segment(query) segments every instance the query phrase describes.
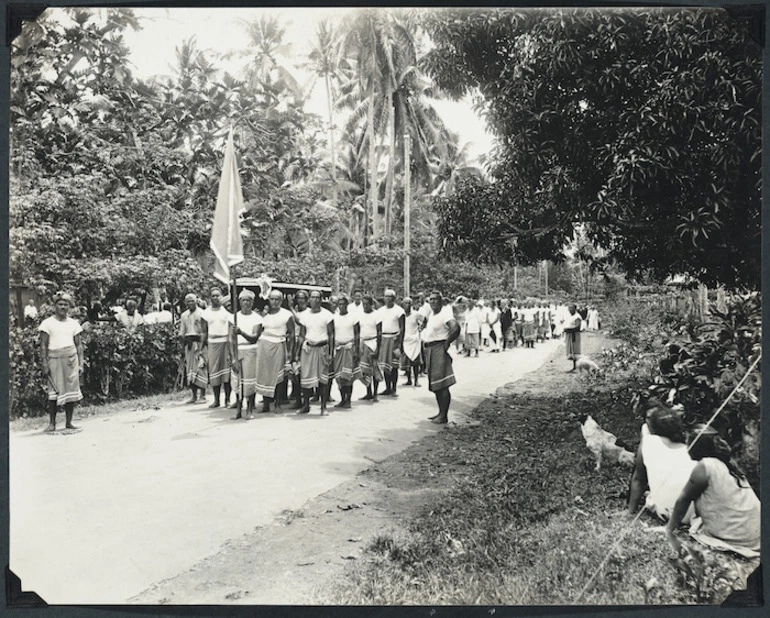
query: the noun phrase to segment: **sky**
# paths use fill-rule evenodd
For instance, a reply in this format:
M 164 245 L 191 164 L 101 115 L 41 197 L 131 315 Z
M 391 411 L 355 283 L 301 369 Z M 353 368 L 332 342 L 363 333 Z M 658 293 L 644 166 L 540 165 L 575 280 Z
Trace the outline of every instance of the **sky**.
M 188 38 L 195 37 L 199 48 L 222 54 L 245 48 L 249 39 L 239 20 L 253 20 L 262 12 L 271 11 L 279 14 L 286 25 L 285 42 L 290 45 L 290 52 L 301 64 L 310 48 L 310 41 L 318 21 L 327 16 L 338 19 L 355 8 L 339 8 L 283 7 L 278 9 L 252 8 L 139 8 L 134 10 L 142 26 L 140 31 L 127 31 L 124 38 L 131 51 L 130 57 L 134 74 L 141 78 L 157 75 L 169 75 L 175 60 L 175 48 Z M 491 148 L 492 138 L 486 133 L 484 121 L 474 112 L 470 100 L 459 101 L 434 101 L 434 106 L 448 127 L 460 135 L 460 144 L 468 143 L 468 154 L 471 163 Z M 323 84 L 320 80 L 313 88 L 306 110 L 326 118 L 326 97 Z M 217 60 L 217 64 L 236 74 L 240 63 L 236 58 L 229 60 Z

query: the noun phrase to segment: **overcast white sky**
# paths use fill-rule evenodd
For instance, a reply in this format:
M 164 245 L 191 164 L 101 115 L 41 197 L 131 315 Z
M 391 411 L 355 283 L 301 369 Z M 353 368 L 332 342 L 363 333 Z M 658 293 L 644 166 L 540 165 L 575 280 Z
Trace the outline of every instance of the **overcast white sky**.
M 201 49 L 224 53 L 246 47 L 248 38 L 239 19 L 251 20 L 258 17 L 261 12 L 270 11 L 280 14 L 287 28 L 285 39 L 300 64 L 310 49 L 310 40 L 315 31 L 316 22 L 326 16 L 339 18 L 355 8 L 335 8 L 283 7 L 278 9 L 256 8 L 151 8 L 138 8 L 134 10 L 143 27 L 139 32 L 127 31 L 125 39 L 130 48 L 134 73 L 140 77 L 169 74 L 175 59 L 175 48 L 193 35 Z M 456 102 L 436 101 L 434 105 L 448 127 L 461 135 L 461 144 L 468 141 L 471 160 L 488 151 L 491 145 L 491 138 L 485 131 L 484 122 L 475 114 L 469 101 Z M 319 82 L 309 101 L 308 110 L 326 118 L 326 104 L 323 84 Z M 236 73 L 238 62 L 234 60 L 228 67 L 223 60 L 216 63 Z

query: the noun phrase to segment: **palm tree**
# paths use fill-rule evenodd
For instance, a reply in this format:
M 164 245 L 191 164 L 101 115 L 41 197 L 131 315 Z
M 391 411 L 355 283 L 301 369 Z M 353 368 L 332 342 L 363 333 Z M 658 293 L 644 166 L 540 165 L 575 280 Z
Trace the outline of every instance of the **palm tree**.
M 336 95 L 334 89 L 334 84 L 339 78 L 339 70 L 341 61 L 342 39 L 332 26 L 328 18 L 317 24 L 316 38 L 309 56 L 309 66 L 314 70 L 316 74 L 324 78 L 327 98 L 330 166 L 330 173 L 332 188 L 332 203 L 337 204 L 337 169 L 335 143 L 335 129 L 333 113 L 336 105 Z

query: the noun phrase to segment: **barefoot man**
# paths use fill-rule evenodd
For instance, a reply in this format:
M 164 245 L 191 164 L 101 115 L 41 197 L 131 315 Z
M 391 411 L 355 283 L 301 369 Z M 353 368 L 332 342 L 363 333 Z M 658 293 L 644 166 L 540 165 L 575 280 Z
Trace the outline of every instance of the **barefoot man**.
M 378 402 L 378 387 L 383 378 L 379 365 L 378 359 L 382 336 L 382 325 L 379 313 L 373 309 L 373 299 L 371 295 L 365 295 L 362 300 L 363 312 L 359 315 L 360 331 L 360 357 L 361 379 L 367 389 L 367 395 L 360 399 L 374 402 Z
M 429 297 L 431 310 L 422 333 L 423 341 L 425 342 L 426 368 L 430 391 L 434 392 L 438 405 L 439 413 L 429 419 L 434 423 L 443 424 L 448 423 L 448 413 L 451 401 L 450 387 L 456 383 L 452 367 L 452 360 L 448 351 L 452 342 L 459 336 L 460 328 L 454 317 L 451 305 L 444 306 L 441 293 L 437 291 L 432 291 Z
M 295 362 L 299 353 L 301 384 L 303 391 L 303 407 L 299 410 L 299 414 L 307 414 L 310 409 L 310 400 L 314 387 L 320 391 L 321 415 L 325 415 L 328 392 L 327 385 L 330 381 L 331 369 L 330 365 L 333 353 L 335 336 L 333 314 L 329 311 L 321 307 L 321 295 L 319 291 L 312 291 L 309 296 L 310 310 L 302 316 L 300 324 L 300 336 L 298 341 L 299 351 L 295 353 L 294 358 Z
M 334 318 L 335 347 L 333 365 L 333 372 L 338 384 L 342 401 L 333 407 L 347 409 L 351 408 L 352 389 L 354 380 L 360 376 L 361 371 L 359 366 L 360 356 L 360 333 L 359 314 L 352 314 L 348 309 L 349 299 L 347 293 L 341 293 L 338 298 L 338 311 Z
M 262 322 L 262 315 L 252 310 L 255 297 L 255 293 L 247 289 L 240 291 L 239 298 L 240 310 L 237 314 L 238 329 L 236 333 L 238 345 L 238 359 L 233 353 L 233 372 L 238 378 L 236 388 L 236 400 L 237 414 L 231 420 L 237 420 L 243 418 L 243 400 L 247 401 L 246 420 L 253 419 L 257 377 L 257 344 L 246 339 L 246 335 L 253 337 Z
M 221 395 L 222 385 L 224 385 L 225 399 L 225 406 L 229 406 L 231 391 L 230 376 L 232 363 L 230 353 L 229 330 L 233 315 L 222 306 L 222 293 L 220 287 L 213 287 L 210 291 L 210 298 L 211 306 L 202 312 L 206 325 L 206 337 L 205 346 L 208 351 L 209 383 L 212 387 L 214 395 L 214 401 L 208 408 L 218 408 L 221 404 Z
M 409 296 L 402 300 L 405 313 L 405 323 L 404 342 L 403 346 L 404 352 L 401 360 L 401 364 L 406 373 L 407 381 L 404 385 L 412 385 L 412 372 L 414 375 L 414 387 L 420 387 L 419 380 L 418 380 L 422 354 L 420 332 L 422 326 L 423 318 L 419 312 L 412 309 L 412 300 Z
M 379 353 L 379 363 L 385 379 L 386 389 L 381 395 L 397 397 L 397 389 L 399 360 L 403 352 L 403 341 L 405 326 L 405 313 L 402 307 L 395 304 L 396 294 L 393 289 L 386 289 L 384 294 L 385 305 L 378 310 L 382 324 L 382 340 Z
M 83 370 L 83 351 L 80 334 L 82 329 L 78 321 L 68 316 L 69 309 L 74 305 L 71 296 L 60 292 L 55 295 L 54 300 L 55 314 L 43 320 L 38 329 L 41 334 L 41 356 L 43 376 L 47 379 L 50 423 L 45 432 L 55 432 L 57 409 L 61 405 L 65 408 L 66 421 L 65 429 L 77 429 L 72 423 L 75 402 L 82 400 L 79 380 Z
M 582 319 L 576 308 L 575 304 L 569 305 L 569 314 L 565 319 L 563 325 L 563 330 L 565 334 L 566 348 L 566 353 L 568 360 L 573 360 L 573 368 L 568 372 L 574 372 L 576 369 L 576 363 L 581 353 L 581 325 Z
M 185 402 L 190 404 L 200 402 L 205 402 L 205 390 L 208 382 L 207 367 L 207 352 L 204 345 L 206 324 L 201 310 L 198 305 L 196 294 L 190 293 L 185 296 L 186 311 L 182 313 L 179 326 L 179 337 L 184 347 L 184 353 L 186 381 L 192 392 L 190 401 Z M 200 399 L 198 399 L 198 390 L 200 390 Z

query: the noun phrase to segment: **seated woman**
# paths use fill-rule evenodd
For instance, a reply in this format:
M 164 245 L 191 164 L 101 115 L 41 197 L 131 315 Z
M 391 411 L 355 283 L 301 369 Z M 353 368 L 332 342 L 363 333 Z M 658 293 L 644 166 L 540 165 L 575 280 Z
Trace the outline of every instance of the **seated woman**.
M 671 545 L 678 553 L 680 544 L 673 531 L 684 521 L 684 515 L 693 503 L 697 517 L 693 518 L 690 534 L 698 541 L 714 549 L 732 551 L 748 558 L 758 557 L 760 548 L 760 501 L 742 472 L 732 460 L 730 447 L 713 428 L 698 424 L 695 428 L 696 439 L 691 443 L 690 454 L 698 462 L 676 502 L 674 509 L 666 528 Z
M 665 522 L 670 517 L 677 499 L 688 480 L 696 464 L 688 454 L 682 421 L 676 411 L 661 405 L 654 405 L 646 411 L 646 421 L 641 430 L 641 440 L 636 456 L 635 467 L 631 480 L 628 505 L 628 514 L 635 514 L 645 490 L 649 489 L 645 507 Z M 688 522 L 692 514 L 691 508 L 682 514 L 683 520 Z

